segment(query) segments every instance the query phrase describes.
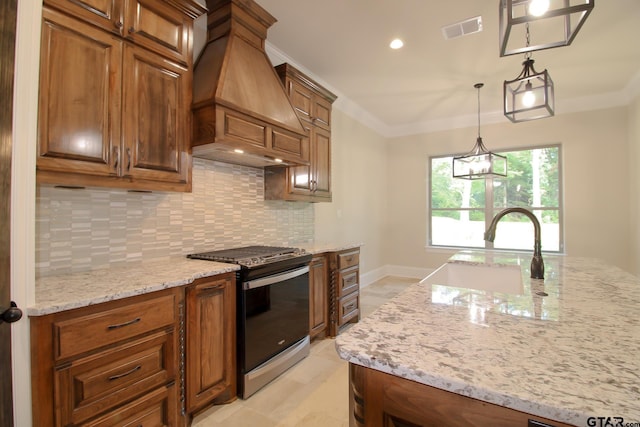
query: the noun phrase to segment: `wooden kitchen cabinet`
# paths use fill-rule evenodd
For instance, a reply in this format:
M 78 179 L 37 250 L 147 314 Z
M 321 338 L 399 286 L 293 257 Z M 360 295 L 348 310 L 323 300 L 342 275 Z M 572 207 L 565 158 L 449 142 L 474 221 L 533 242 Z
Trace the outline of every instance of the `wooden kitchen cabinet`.
M 329 284 L 328 288 L 329 308 L 329 325 L 328 330 L 329 336 L 334 337 L 338 334 L 340 328 L 347 323 L 352 322 L 356 322 L 360 319 L 359 292 L 360 288 L 359 281 L 359 263 L 360 247 L 355 247 L 339 251 L 328 253 L 329 265 Z
M 132 41 L 137 45 L 141 46 L 186 65 L 191 65 L 192 19 L 205 12 L 198 3 L 181 0 L 164 1 L 148 0 L 45 0 L 45 4 L 77 19 L 98 27 L 103 30 Z
M 40 427 L 78 425 L 102 426 L 129 425 L 125 421 L 146 426 L 176 426 L 182 423 L 179 406 L 180 384 L 179 363 L 180 307 L 182 303 L 182 289 L 176 288 L 42 316 L 31 317 L 33 424 Z
M 328 322 L 328 311 L 327 260 L 324 254 L 313 256 L 309 266 L 310 295 L 310 310 L 309 314 L 310 332 L 310 339 L 326 333 Z
M 71 186 L 102 186 L 144 190 L 191 191 L 190 117 L 193 20 L 205 10 L 192 0 L 166 2 L 158 0 L 87 0 L 83 1 L 47 0 L 43 12 L 41 44 L 37 174 L 38 182 Z
M 463 427 L 480 427 L 484 426 L 507 427 L 528 427 L 530 420 L 537 421 L 539 426 L 558 427 L 573 427 L 568 424 L 536 416 L 429 386 L 373 369 L 350 363 L 349 367 L 350 395 L 349 413 L 350 427 L 365 427 L 401 426 L 422 427 L 432 426 Z
M 265 198 L 270 199 L 317 202 L 331 200 L 331 106 L 337 97 L 289 64 L 285 63 L 275 67 L 290 99 L 307 132 L 309 140 L 308 148 L 309 165 L 290 167 L 270 167 L 265 169 Z
M 186 373 L 186 401 L 187 413 L 191 415 L 211 404 L 228 402 L 235 399 L 237 390 L 236 363 L 236 304 L 235 273 L 230 273 L 210 278 L 200 279 L 186 288 Z

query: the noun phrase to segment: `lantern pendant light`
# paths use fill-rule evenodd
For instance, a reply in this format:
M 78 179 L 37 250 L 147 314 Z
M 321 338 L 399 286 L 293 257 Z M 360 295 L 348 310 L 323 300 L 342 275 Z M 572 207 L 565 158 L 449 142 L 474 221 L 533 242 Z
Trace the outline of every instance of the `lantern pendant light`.
M 478 83 L 473 86 L 477 89 L 478 95 L 478 136 L 475 144 L 472 150 L 468 153 L 462 156 L 453 157 L 453 177 L 457 178 L 473 180 L 474 179 L 482 179 L 491 176 L 505 177 L 507 174 L 507 160 L 505 156 L 499 155 L 488 151 L 485 146 L 480 135 L 480 89 L 484 84 Z
M 554 84 L 546 68 L 543 72 L 537 72 L 534 67 L 534 61 L 531 57 L 531 53 L 527 51 L 523 64 L 523 70 L 514 80 L 504 81 L 503 89 L 504 97 L 504 115 L 514 123 L 554 116 L 555 103 L 554 96 Z M 530 42 L 530 36 L 528 24 L 527 23 L 526 34 L 526 45 L 529 46 Z
M 570 45 L 593 9 L 595 0 L 500 0 L 499 30 L 500 56 L 505 56 L 533 51 Z M 524 31 L 524 26 L 531 24 L 536 34 L 540 34 L 541 41 L 535 45 L 528 45 L 523 47 L 517 43 Z

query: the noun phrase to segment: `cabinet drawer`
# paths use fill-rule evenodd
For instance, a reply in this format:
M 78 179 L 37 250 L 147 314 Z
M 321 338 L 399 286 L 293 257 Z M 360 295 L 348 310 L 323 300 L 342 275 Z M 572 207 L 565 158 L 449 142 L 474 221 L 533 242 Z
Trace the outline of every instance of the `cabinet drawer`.
M 342 269 L 350 267 L 359 265 L 359 249 L 351 251 L 346 251 L 338 254 L 338 269 Z
M 341 270 L 338 273 L 338 297 L 340 298 L 345 296 L 359 289 L 359 267 L 352 267 L 347 269 Z
M 103 310 L 87 315 L 54 323 L 54 350 L 55 358 L 59 359 L 75 355 L 124 340 L 156 329 L 174 324 L 177 320 L 175 311 L 176 303 L 173 294 L 139 302 L 135 302 L 125 306 L 108 310 Z
M 175 378 L 174 336 L 173 332 L 162 331 L 139 340 L 72 362 L 69 366 L 55 371 L 54 378 L 56 390 L 56 406 L 59 411 L 62 425 L 75 425 L 156 388 L 164 385 Z
M 128 427 L 145 427 L 178 426 L 178 415 L 176 409 L 178 407 L 177 388 L 175 384 L 155 390 L 141 398 L 126 405 L 98 419 L 82 425 L 84 427 L 111 427 L 115 426 Z
M 354 293 L 343 298 L 339 300 L 339 326 L 340 326 L 346 323 L 350 320 L 359 315 L 359 292 L 354 292 Z

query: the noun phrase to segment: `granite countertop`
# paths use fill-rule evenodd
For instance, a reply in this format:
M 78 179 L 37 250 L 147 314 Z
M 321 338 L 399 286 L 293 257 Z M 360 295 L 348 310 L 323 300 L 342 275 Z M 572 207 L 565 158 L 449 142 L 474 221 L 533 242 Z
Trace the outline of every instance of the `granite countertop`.
M 337 243 L 335 242 L 316 242 L 312 243 L 299 245 L 296 245 L 313 255 L 327 252 L 336 252 L 340 251 L 360 247 L 364 245 L 362 243 L 344 242 Z
M 35 294 L 35 304 L 26 309 L 28 316 L 40 316 L 62 311 L 86 306 L 188 284 L 197 279 L 235 271 L 241 269 L 238 265 L 199 260 L 193 260 L 182 257 L 178 257 L 168 260 L 145 263 L 137 263 L 133 265 L 71 274 L 44 277 L 36 279 Z
M 448 262 L 495 267 L 521 266 L 522 292 L 510 294 L 484 290 L 428 284 L 428 278 L 410 287 L 336 338 L 336 347 L 340 357 L 350 362 L 466 396 L 573 425 L 586 426 L 588 417 L 623 417 L 625 422 L 640 422 L 640 316 L 640 281 L 637 277 L 596 259 L 544 255 L 545 280 L 530 279 L 529 265 L 532 255 L 477 251 L 462 251 Z
M 168 260 L 148 262 L 84 272 L 43 277 L 36 279 L 35 294 L 35 304 L 26 309 L 28 316 L 39 316 L 147 293 L 191 283 L 196 279 L 239 270 L 239 265 L 200 260 L 194 260 L 183 257 L 174 257 Z M 312 254 L 338 251 L 363 246 L 357 243 L 338 243 L 334 242 L 316 243 L 297 246 Z

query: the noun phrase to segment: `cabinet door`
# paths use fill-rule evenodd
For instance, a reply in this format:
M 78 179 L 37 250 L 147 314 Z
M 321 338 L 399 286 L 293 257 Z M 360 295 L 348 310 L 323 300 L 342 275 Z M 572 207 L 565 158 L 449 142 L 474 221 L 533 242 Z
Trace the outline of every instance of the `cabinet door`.
M 187 412 L 191 413 L 212 402 L 224 402 L 236 398 L 236 357 L 235 334 L 236 330 L 235 311 L 235 282 L 233 274 L 216 280 L 204 280 L 188 288 L 186 300 L 187 322 L 187 368 Z
M 323 97 L 317 96 L 312 97 L 312 115 L 311 117 L 314 125 L 321 127 L 327 130 L 331 130 L 331 115 L 332 103 Z
M 124 54 L 124 89 L 122 175 L 128 177 L 156 181 L 180 183 L 190 183 L 190 168 L 191 158 L 188 151 L 190 88 L 190 83 L 187 69 L 177 64 L 161 58 L 147 50 L 126 44 Z
M 118 175 L 118 153 L 120 141 L 121 69 L 122 43 L 117 37 L 69 17 L 52 9 L 44 8 L 41 41 L 38 154 L 37 169 L 42 170 L 95 175 Z
M 312 91 L 307 87 L 301 84 L 296 81 L 287 79 L 286 87 L 290 99 L 300 119 L 307 122 L 312 122 L 312 109 L 314 96 Z
M 305 127 L 310 140 L 307 145 L 309 148 L 310 165 L 306 165 L 291 167 L 289 169 L 289 187 L 288 191 L 291 193 L 297 193 L 305 195 L 309 195 L 312 189 L 313 175 L 312 169 L 313 161 L 312 155 L 313 145 L 311 140 L 312 136 L 312 131 L 309 127 Z
M 122 35 L 123 31 L 123 8 L 124 0 L 45 0 L 45 4 L 64 11 L 73 16 L 104 29 L 115 34 Z
M 330 132 L 316 126 L 313 131 L 312 144 L 313 156 L 313 171 L 312 185 L 311 189 L 315 197 L 326 199 L 331 202 L 331 143 Z
M 324 256 L 319 256 L 313 258 L 310 264 L 310 319 L 310 336 L 313 337 L 325 331 L 327 326 L 328 312 L 327 277 L 327 264 Z
M 143 46 L 160 54 L 186 65 L 191 65 L 191 55 L 190 43 L 191 37 L 192 19 L 179 10 L 169 5 L 166 1 L 154 0 L 128 0 L 125 15 L 125 36 L 137 45 Z

